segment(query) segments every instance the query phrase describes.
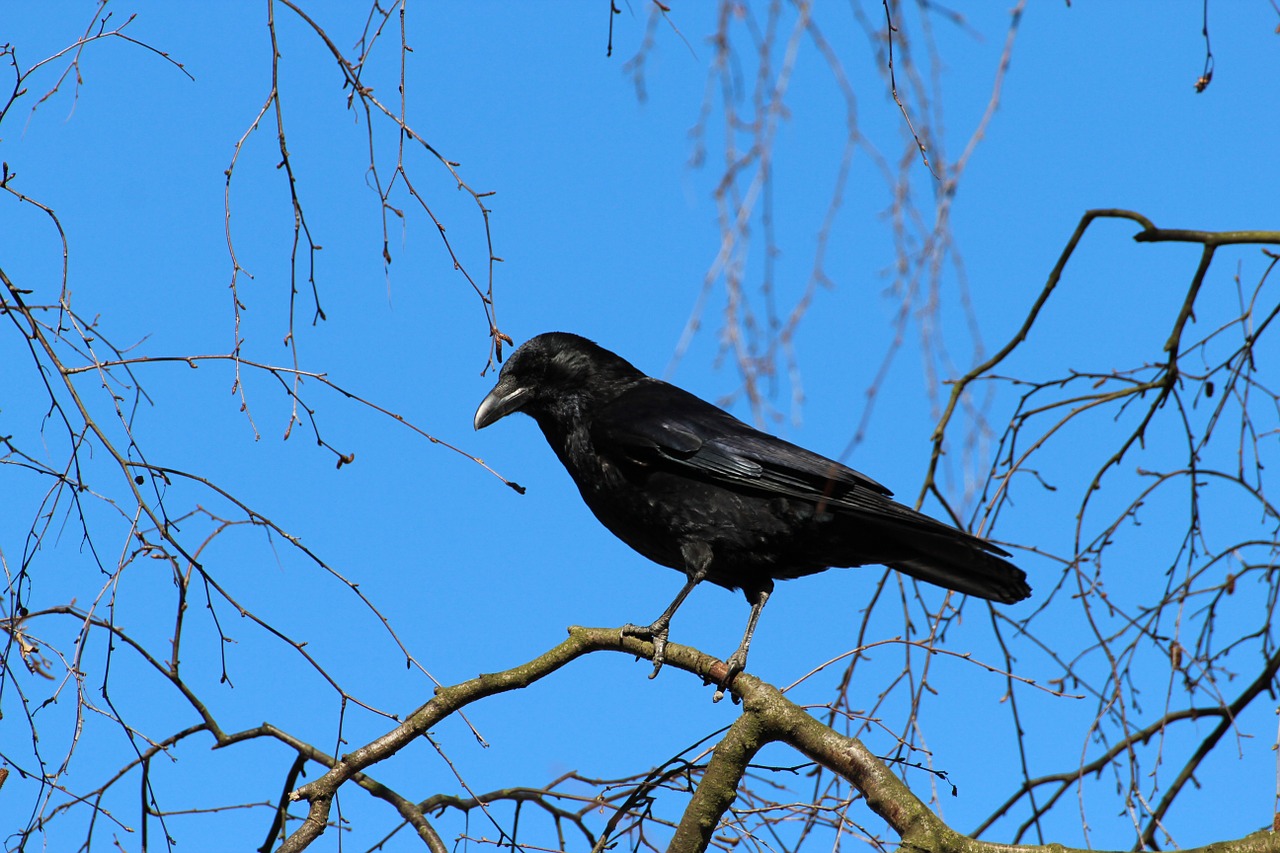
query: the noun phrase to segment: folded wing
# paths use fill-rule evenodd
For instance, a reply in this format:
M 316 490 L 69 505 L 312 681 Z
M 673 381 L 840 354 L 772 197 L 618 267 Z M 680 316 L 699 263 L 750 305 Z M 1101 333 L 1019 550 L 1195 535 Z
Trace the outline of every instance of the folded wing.
M 637 464 L 655 467 L 732 489 L 810 501 L 834 515 L 846 517 L 861 535 L 851 538 L 846 565 L 878 561 L 931 583 L 996 601 L 1013 602 L 1030 596 L 1023 572 L 1001 558 L 1008 553 L 989 542 L 931 518 L 890 499 L 892 492 L 876 481 L 844 465 L 753 428 L 724 411 L 675 386 L 649 378 L 595 413 L 590 432 L 598 449 L 625 456 Z M 863 553 L 862 546 L 873 539 L 884 546 L 874 553 Z

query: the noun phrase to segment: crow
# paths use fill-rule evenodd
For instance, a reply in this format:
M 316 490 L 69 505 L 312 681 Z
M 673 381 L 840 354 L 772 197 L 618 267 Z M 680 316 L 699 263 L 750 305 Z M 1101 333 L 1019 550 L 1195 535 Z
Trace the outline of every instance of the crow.
M 1009 605 L 1030 596 L 1025 573 L 1004 559 L 1010 554 L 988 541 L 944 524 L 892 500 L 890 490 L 862 473 L 749 426 L 723 410 L 672 384 L 647 376 L 624 359 L 580 336 L 552 331 L 534 337 L 513 352 L 473 416 L 477 431 L 516 411 L 531 415 L 577 486 L 586 505 L 607 529 L 650 561 L 685 572 L 686 583 L 663 613 L 648 626 L 624 625 L 622 633 L 652 640 L 656 675 L 662 666 L 671 618 L 695 586 L 705 580 L 731 590 L 742 590 L 751 609 L 742 642 L 728 660 L 721 691 L 744 669 L 755 626 L 777 580 L 797 578 L 831 568 L 881 564 L 948 589 Z

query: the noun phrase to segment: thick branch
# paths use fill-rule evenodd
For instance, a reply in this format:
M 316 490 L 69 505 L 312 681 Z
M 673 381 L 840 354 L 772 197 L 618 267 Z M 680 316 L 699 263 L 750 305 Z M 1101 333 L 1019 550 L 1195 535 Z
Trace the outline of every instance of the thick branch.
M 719 744 L 668 849 L 696 853 L 703 851 L 733 805 L 738 786 L 758 749 L 772 741 L 784 742 L 846 779 L 862 795 L 868 806 L 902 837 L 902 846 L 933 853 L 1039 853 L 1077 853 L 1074 849 L 1055 844 L 1015 846 L 970 838 L 950 828 L 857 738 L 839 734 L 787 698 L 779 689 L 743 672 L 732 683 L 733 693 L 742 701 L 743 713 Z M 482 675 L 454 686 L 437 688 L 435 697 L 382 737 L 340 758 L 325 775 L 291 793 L 290 798 L 310 800 L 310 812 L 304 824 L 280 847 L 280 853 L 302 850 L 325 829 L 332 799 L 341 786 L 365 768 L 392 755 L 450 715 L 469 704 L 492 695 L 529 686 L 581 656 L 596 651 L 612 651 L 652 658 L 653 644 L 623 635 L 619 629 L 572 627 L 568 639 L 533 660 L 503 672 Z M 664 651 L 667 667 L 684 670 L 710 682 L 724 677 L 724 663 L 689 646 L 669 643 Z M 1280 835 L 1264 830 L 1237 840 L 1220 842 L 1185 853 L 1280 853 Z
M 752 758 L 765 743 L 763 729 L 759 715 L 744 713 L 731 727 L 714 751 L 703 777 L 683 815 L 674 837 L 668 848 L 668 853 L 700 853 L 706 849 L 716 829 L 736 798 L 738 787 Z

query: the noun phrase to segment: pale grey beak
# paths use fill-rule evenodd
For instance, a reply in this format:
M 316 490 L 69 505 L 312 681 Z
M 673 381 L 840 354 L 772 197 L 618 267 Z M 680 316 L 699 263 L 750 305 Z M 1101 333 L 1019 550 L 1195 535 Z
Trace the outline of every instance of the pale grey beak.
M 483 400 L 475 413 L 473 424 L 475 429 L 479 430 L 520 409 L 529 397 L 530 389 L 512 385 L 500 380 Z

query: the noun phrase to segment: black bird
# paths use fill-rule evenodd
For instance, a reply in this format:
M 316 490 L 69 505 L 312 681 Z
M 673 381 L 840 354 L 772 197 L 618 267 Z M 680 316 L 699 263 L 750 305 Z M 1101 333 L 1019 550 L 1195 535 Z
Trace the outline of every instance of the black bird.
M 939 586 L 1001 603 L 1015 603 L 1031 595 L 1024 572 L 1002 558 L 1009 553 L 989 542 L 939 522 L 890 499 L 890 490 L 855 470 L 753 428 L 719 408 L 671 384 L 647 376 L 624 359 L 580 336 L 552 331 L 527 341 L 508 358 L 494 387 L 477 409 L 473 425 L 479 430 L 516 411 L 532 416 L 599 521 L 633 549 L 655 562 L 684 572 L 688 581 L 664 612 L 649 627 L 625 625 L 623 632 L 653 640 L 656 675 L 661 666 L 671 618 L 691 590 L 703 580 L 743 592 L 752 609 L 741 644 L 729 659 L 723 687 L 744 667 L 756 622 L 777 580 L 794 578 L 837 567 L 883 564 Z

